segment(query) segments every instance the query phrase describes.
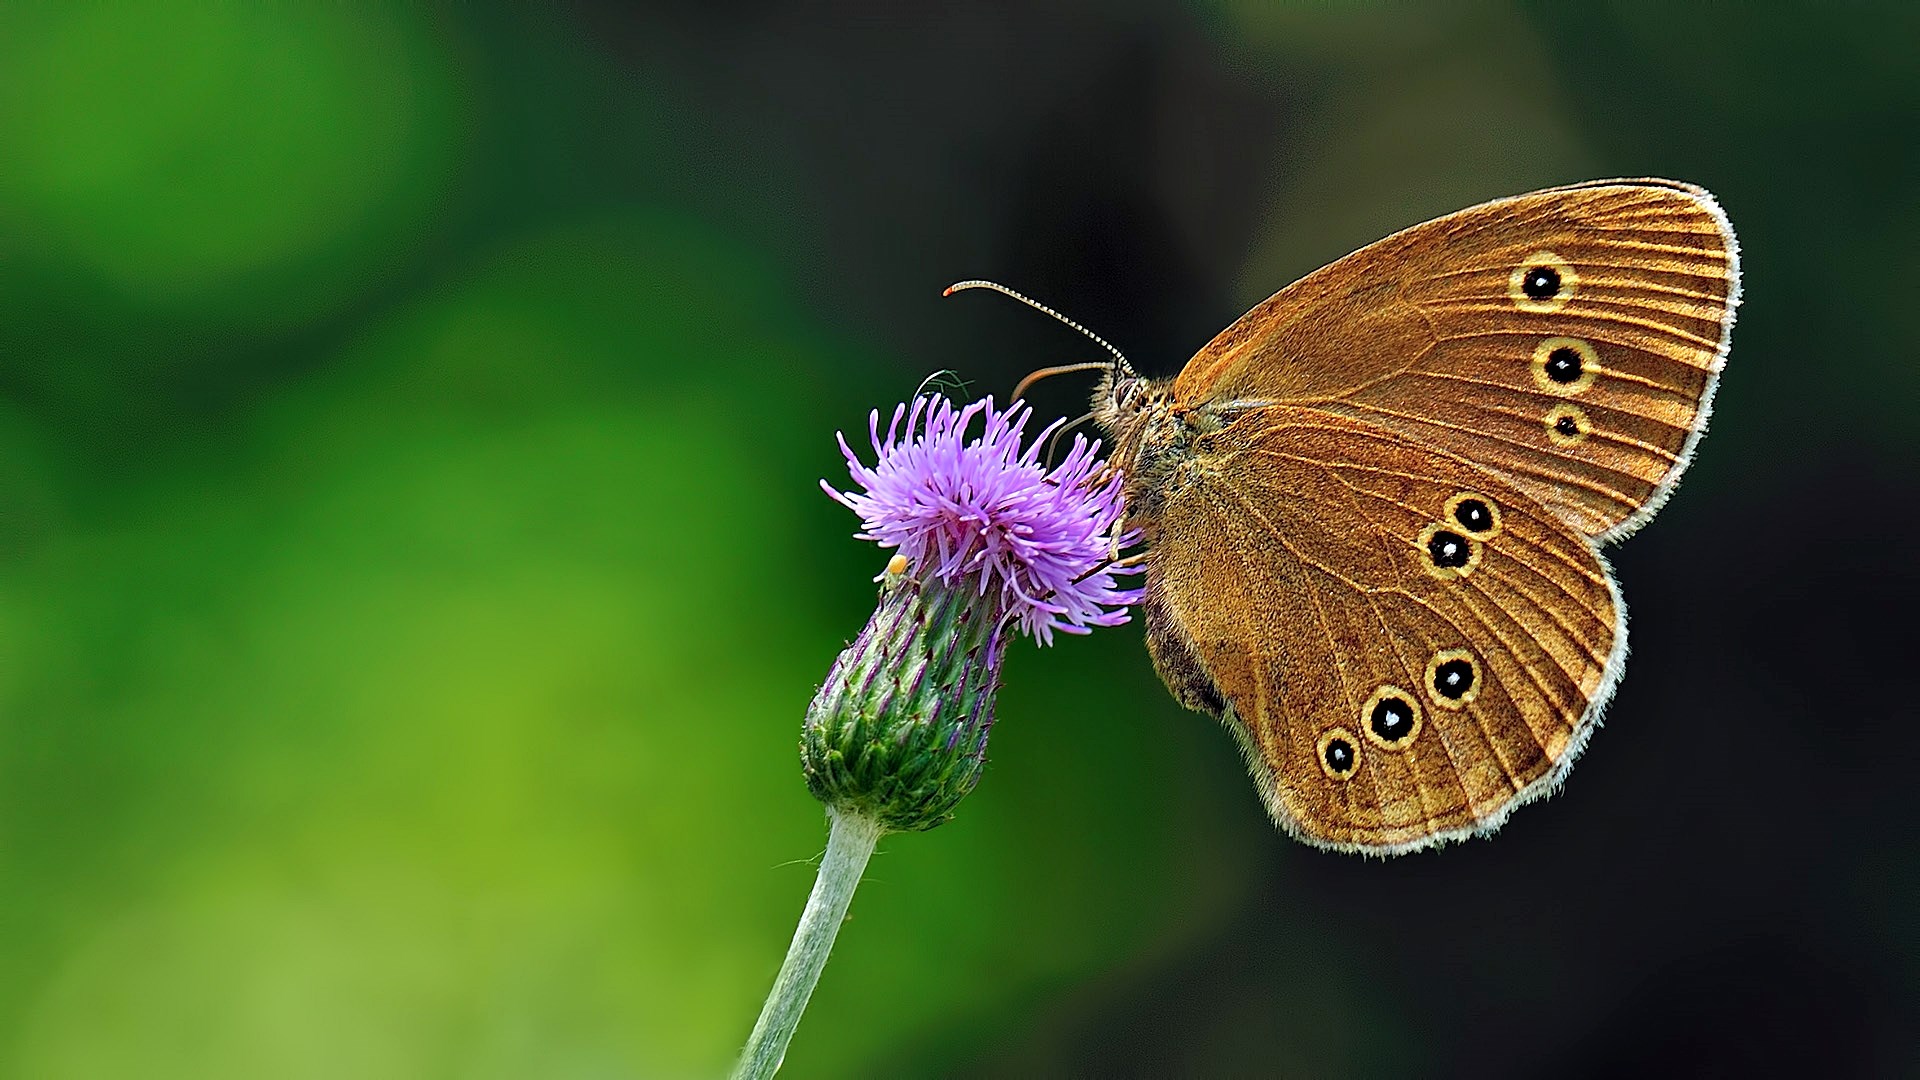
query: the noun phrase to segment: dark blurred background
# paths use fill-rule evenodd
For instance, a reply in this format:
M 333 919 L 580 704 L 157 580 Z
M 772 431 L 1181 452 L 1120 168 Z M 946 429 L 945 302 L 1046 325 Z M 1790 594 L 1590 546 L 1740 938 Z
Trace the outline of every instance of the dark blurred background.
M 1497 838 L 1383 863 L 1306 850 L 1270 827 L 1227 736 L 1162 693 L 1133 626 L 1011 656 L 987 780 L 947 828 L 885 841 L 788 1061 L 787 1076 L 1897 1074 L 1920 1068 L 1920 830 L 1913 825 L 1920 369 L 1912 274 L 1920 241 L 1920 22 L 1913 7 L 1284 7 L 1220 0 L 1188 7 L 998 5 L 906 16 L 887 8 L 543 6 L 365 11 L 338 5 L 9 5 L 0 11 L 0 1071 L 18 1077 L 596 1077 L 717 1075 L 747 1032 L 801 907 L 825 830 L 797 772 L 797 722 L 817 679 L 869 610 L 880 556 L 815 484 L 845 477 L 833 440 L 940 369 L 1001 395 L 1027 369 L 1098 356 L 1084 339 L 1002 299 L 938 294 L 954 278 L 989 275 L 1050 301 L 1165 375 L 1244 309 L 1295 277 L 1399 227 L 1491 197 L 1592 177 L 1666 175 L 1715 190 L 1741 234 L 1747 298 L 1709 438 L 1678 499 L 1614 557 L 1633 613 L 1634 659 L 1606 727 L 1560 797 L 1522 811 Z M 1077 415 L 1089 385 L 1063 377 L 1036 394 L 1044 413 Z

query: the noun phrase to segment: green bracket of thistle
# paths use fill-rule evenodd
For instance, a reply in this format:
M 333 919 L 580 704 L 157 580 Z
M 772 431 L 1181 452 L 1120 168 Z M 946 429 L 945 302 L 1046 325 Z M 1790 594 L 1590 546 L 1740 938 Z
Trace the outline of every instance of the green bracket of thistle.
M 909 578 L 898 557 L 885 575 L 877 611 L 852 644 L 841 653 L 807 711 L 800 747 L 804 773 L 813 796 L 836 810 L 868 817 L 891 831 L 924 831 L 949 821 L 957 804 L 977 785 L 984 763 L 1005 640 L 993 589 L 982 595 Z

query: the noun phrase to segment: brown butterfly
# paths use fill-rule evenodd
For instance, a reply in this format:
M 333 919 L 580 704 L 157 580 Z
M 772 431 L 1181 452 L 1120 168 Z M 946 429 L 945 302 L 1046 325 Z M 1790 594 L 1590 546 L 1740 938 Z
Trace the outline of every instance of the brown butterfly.
M 1680 182 L 1646 179 L 1591 182 L 1489 202 L 1406 229 L 1287 286 L 1217 336 L 1172 380 L 1145 380 L 1120 360 L 1095 393 L 1094 417 L 1114 435 L 1113 461 L 1125 472 L 1130 521 L 1145 537 L 1147 639 L 1156 667 L 1178 701 L 1217 717 L 1236 735 L 1275 823 L 1304 842 L 1340 850 L 1393 855 L 1496 829 L 1515 808 L 1555 790 L 1592 734 L 1621 674 L 1627 651 L 1625 608 L 1600 548 L 1644 525 L 1671 492 L 1704 429 L 1739 297 L 1738 247 L 1726 216 L 1708 192 Z

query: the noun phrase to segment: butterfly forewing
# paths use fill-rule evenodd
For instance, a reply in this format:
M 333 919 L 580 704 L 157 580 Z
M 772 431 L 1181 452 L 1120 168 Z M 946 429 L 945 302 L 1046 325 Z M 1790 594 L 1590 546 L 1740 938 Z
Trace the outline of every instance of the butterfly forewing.
M 1651 514 L 1680 473 L 1705 420 L 1738 297 L 1737 251 L 1726 218 L 1706 192 L 1668 181 L 1615 181 L 1546 191 L 1488 203 L 1411 228 L 1348 256 L 1276 294 L 1220 335 L 1194 358 L 1173 385 L 1182 404 L 1255 408 L 1274 403 L 1310 404 L 1460 454 L 1505 476 L 1583 532 L 1609 539 L 1625 534 Z
M 1183 475 L 1170 488 L 1150 566 L 1149 641 L 1170 683 L 1205 678 L 1224 718 L 1236 729 L 1277 822 L 1305 840 L 1340 848 L 1395 851 L 1494 826 L 1515 805 L 1549 788 L 1577 754 L 1605 696 L 1618 642 L 1618 605 L 1605 568 L 1585 539 L 1517 488 L 1453 455 L 1413 445 L 1362 423 L 1305 409 L 1275 407 L 1196 440 L 1183 458 Z

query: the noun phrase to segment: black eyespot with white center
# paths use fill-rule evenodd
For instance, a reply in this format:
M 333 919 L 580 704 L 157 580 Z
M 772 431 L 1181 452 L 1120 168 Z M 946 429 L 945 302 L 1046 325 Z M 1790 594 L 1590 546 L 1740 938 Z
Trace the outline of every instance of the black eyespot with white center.
M 1573 416 L 1563 415 L 1554 422 L 1554 428 L 1557 433 L 1568 438 L 1575 438 L 1581 434 L 1578 423 Z
M 1453 505 L 1451 500 L 1439 520 L 1426 526 L 1417 539 L 1419 559 L 1424 569 L 1433 576 L 1442 580 L 1450 580 L 1470 573 L 1478 566 L 1482 552 L 1482 540 L 1458 531 L 1453 524 Z M 1496 533 L 1499 520 L 1498 511 L 1489 504 Z
M 1522 281 L 1522 291 L 1531 299 L 1538 301 L 1550 300 L 1557 295 L 1561 287 L 1561 278 L 1557 270 L 1549 266 L 1536 266 L 1526 269 Z
M 1344 727 L 1334 727 L 1321 735 L 1316 748 L 1320 766 L 1329 778 L 1338 781 L 1343 781 L 1353 776 L 1360 766 L 1359 739 Z
M 1451 531 L 1442 529 L 1434 532 L 1427 542 L 1427 552 L 1434 566 L 1444 569 L 1456 569 L 1467 565 L 1472 555 L 1467 538 Z
M 1329 769 L 1343 773 L 1351 771 L 1354 763 L 1354 748 L 1346 740 L 1337 738 L 1328 741 L 1324 758 Z
M 1550 251 L 1535 251 L 1514 264 L 1507 282 L 1508 297 L 1521 311 L 1531 313 L 1551 313 L 1559 310 L 1572 300 L 1578 290 L 1579 274 L 1563 258 Z
M 1473 666 L 1469 660 L 1454 658 L 1437 666 L 1434 677 L 1434 690 L 1437 695 L 1450 701 L 1457 701 L 1472 689 L 1475 680 Z
M 1500 533 L 1502 522 L 1501 510 L 1495 501 L 1477 492 L 1466 491 L 1457 493 L 1445 502 L 1435 529 L 1450 529 L 1456 526 L 1472 538 L 1485 541 Z
M 1537 343 L 1531 358 L 1531 367 L 1535 385 L 1546 393 L 1562 397 L 1576 396 L 1588 390 L 1602 373 L 1600 355 L 1592 343 L 1576 337 L 1555 336 L 1546 338 Z
M 1493 529 L 1494 521 L 1491 509 L 1484 501 L 1474 498 L 1467 498 L 1459 501 L 1453 512 L 1454 520 L 1470 533 L 1484 533 Z
M 1405 749 L 1420 731 L 1423 711 L 1414 695 L 1397 686 L 1386 685 L 1378 688 L 1361 708 L 1359 719 L 1366 739 L 1381 748 L 1394 751 Z
M 1373 707 L 1369 720 L 1371 731 L 1386 742 L 1398 742 L 1405 739 L 1411 732 L 1414 726 L 1414 713 L 1410 702 L 1390 697 L 1382 700 Z
M 1557 383 L 1564 385 L 1578 381 L 1582 375 L 1583 365 L 1581 354 L 1573 348 L 1564 346 L 1550 351 L 1545 367 L 1548 378 Z
M 1471 652 L 1464 648 L 1453 648 L 1438 651 L 1427 665 L 1426 684 L 1434 704 L 1445 709 L 1456 710 L 1464 708 L 1477 697 L 1481 684 L 1481 674 L 1478 662 Z

